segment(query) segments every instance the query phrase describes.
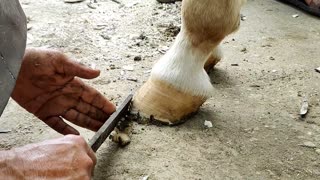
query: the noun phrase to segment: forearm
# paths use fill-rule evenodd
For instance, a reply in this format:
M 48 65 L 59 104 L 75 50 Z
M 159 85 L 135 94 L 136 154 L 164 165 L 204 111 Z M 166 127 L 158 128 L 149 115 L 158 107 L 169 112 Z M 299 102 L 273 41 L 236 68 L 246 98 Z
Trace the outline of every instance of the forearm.
M 16 157 L 14 152 L 12 151 L 0 151 L 0 177 L 2 177 L 8 180 L 15 179 L 24 179 L 23 173 L 18 171 L 13 162 L 15 162 Z

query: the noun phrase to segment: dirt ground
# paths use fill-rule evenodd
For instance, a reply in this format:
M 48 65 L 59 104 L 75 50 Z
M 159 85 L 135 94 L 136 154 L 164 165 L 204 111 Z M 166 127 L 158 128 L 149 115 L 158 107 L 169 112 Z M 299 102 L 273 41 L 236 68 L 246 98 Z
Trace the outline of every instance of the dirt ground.
M 182 125 L 172 127 L 134 124 L 131 145 L 121 148 L 107 140 L 97 153 L 98 161 L 94 179 L 141 179 L 147 176 L 150 180 L 157 179 L 286 179 L 320 179 L 320 74 L 313 70 L 320 66 L 320 19 L 308 15 L 296 9 L 273 0 L 249 0 L 243 9 L 243 19 L 240 30 L 223 41 L 224 58 L 210 75 L 215 89 L 214 96 L 204 104 L 199 113 Z M 75 4 L 67 4 L 60 0 L 20 0 L 29 19 L 28 46 L 39 47 L 45 46 L 61 49 L 71 57 L 85 64 L 94 65 L 102 71 L 101 76 L 88 82 L 116 103 L 122 102 L 128 93 L 133 92 L 148 78 L 153 64 L 169 47 L 180 26 L 180 2 L 173 4 L 160 4 L 153 0 L 121 0 L 122 5 L 110 0 L 98 0 L 97 4 L 87 5 L 88 1 Z M 0 119 L 1 129 L 8 129 L 12 132 L 0 134 L 0 149 L 7 149 L 60 136 L 36 118 L 11 101 Z M 304 98 L 310 103 L 309 113 L 303 120 L 298 115 Z M 83 136 L 89 139 L 93 136 L 92 132 L 80 129 Z M 213 128 L 205 128 L 204 123 L 205 119 L 213 122 Z M 125 70 L 124 66 L 129 66 L 132 71 Z M 300 16 L 294 18 L 295 13 Z

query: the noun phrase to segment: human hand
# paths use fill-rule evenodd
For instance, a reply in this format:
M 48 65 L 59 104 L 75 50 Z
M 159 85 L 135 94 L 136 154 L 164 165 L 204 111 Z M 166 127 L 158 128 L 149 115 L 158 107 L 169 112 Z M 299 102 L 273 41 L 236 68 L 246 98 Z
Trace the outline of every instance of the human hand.
M 6 151 L 0 152 L 0 164 L 2 168 L 0 168 L 0 177 L 7 179 L 62 179 L 83 180 L 87 180 L 91 179 L 96 161 L 96 157 L 94 153 L 82 137 L 73 135 L 67 135 L 67 136 L 57 139 L 50 140 L 35 144 L 31 144 L 26 146 Z
M 320 0 L 305 0 L 308 5 L 312 7 L 316 7 L 319 8 L 320 6 Z
M 15 101 L 27 110 L 35 115 L 48 125 L 60 133 L 65 134 L 80 134 L 77 130 L 70 126 L 62 120 L 62 117 L 72 123 L 91 130 L 96 131 L 101 127 L 106 120 L 115 110 L 115 106 L 96 90 L 83 82 L 78 77 L 88 79 L 96 78 L 100 73 L 100 71 L 91 69 L 71 60 L 60 52 L 46 49 L 28 49 L 25 54 L 12 96 Z

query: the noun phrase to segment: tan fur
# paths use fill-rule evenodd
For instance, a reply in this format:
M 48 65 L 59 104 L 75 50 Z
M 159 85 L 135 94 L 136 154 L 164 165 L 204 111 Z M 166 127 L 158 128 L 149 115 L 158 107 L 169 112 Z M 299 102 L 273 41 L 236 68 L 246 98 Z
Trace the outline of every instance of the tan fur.
M 192 43 L 197 47 L 203 48 L 205 50 L 212 50 L 216 46 L 228 35 L 233 32 L 237 30 L 240 24 L 240 9 L 242 5 L 245 1 L 243 0 L 184 0 L 182 6 L 182 10 L 183 26 L 187 34 L 191 39 Z

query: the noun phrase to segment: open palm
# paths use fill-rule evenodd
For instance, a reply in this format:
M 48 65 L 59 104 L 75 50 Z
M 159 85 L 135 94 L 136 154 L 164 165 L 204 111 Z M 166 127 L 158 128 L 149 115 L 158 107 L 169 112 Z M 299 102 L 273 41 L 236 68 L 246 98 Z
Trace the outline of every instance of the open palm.
M 60 52 L 46 49 L 28 49 L 25 54 L 15 88 L 12 94 L 12 98 L 19 104 L 27 110 L 35 115 L 48 125 L 60 133 L 65 134 L 80 134 L 77 130 L 65 123 L 62 118 L 82 127 L 95 131 L 99 129 L 110 115 L 115 111 L 115 106 L 96 90 L 83 82 L 79 78 L 91 79 L 99 76 L 100 72 L 86 67 L 69 59 Z

